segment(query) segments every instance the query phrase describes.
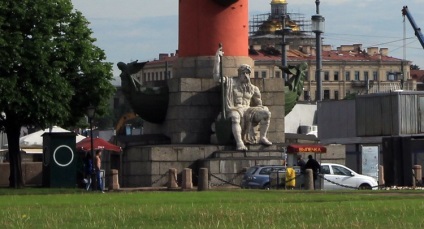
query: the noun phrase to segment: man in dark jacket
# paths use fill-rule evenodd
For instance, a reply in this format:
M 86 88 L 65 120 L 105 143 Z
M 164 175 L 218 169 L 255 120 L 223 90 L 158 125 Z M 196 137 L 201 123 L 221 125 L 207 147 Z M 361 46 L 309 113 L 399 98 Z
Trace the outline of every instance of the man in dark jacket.
M 304 160 L 303 161 L 303 157 L 302 155 L 298 155 L 297 160 L 297 166 L 299 166 L 301 171 L 301 173 L 305 173 L 305 166 L 306 164 Z
M 321 166 L 320 165 L 315 159 L 313 159 L 312 155 L 309 155 L 308 157 L 308 161 L 306 162 L 305 169 L 312 169 L 313 173 L 314 185 L 314 189 L 315 187 L 315 182 L 317 179 L 318 174 L 320 171 Z

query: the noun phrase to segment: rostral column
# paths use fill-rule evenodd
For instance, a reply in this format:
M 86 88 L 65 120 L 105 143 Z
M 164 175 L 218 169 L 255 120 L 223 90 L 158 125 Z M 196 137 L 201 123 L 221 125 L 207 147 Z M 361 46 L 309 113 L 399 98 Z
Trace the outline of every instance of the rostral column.
M 219 43 L 222 43 L 224 52 L 223 67 L 223 71 L 225 75 L 237 75 L 236 69 L 241 64 L 249 64 L 253 66 L 253 60 L 248 57 L 248 34 L 249 30 L 248 19 L 248 0 L 179 0 L 179 24 L 178 59 L 174 66 L 174 77 L 193 77 L 208 78 L 212 77 L 213 59 L 218 47 Z

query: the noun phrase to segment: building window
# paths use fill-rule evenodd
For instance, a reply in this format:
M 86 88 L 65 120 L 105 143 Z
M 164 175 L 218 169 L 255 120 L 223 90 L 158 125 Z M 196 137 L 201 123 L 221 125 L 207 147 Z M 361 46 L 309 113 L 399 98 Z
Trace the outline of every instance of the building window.
M 276 79 L 277 78 L 281 78 L 281 72 L 280 71 L 276 71 L 275 74 Z
M 355 71 L 354 79 L 355 81 L 359 81 L 360 79 L 360 72 L 359 71 Z
M 350 71 L 346 71 L 345 74 L 345 79 L 346 81 L 350 81 L 351 80 L 350 75 Z
M 334 81 L 339 81 L 339 72 L 338 71 L 334 71 Z
M 324 90 L 323 100 L 324 99 L 325 100 L 329 100 L 330 98 L 330 90 Z
M 159 77 L 158 72 L 155 72 L 155 80 L 159 80 Z
M 377 71 L 373 71 L 373 79 L 374 81 L 378 81 L 378 72 Z
M 334 98 L 335 100 L 339 100 L 339 92 L 338 91 L 334 91 Z
M 254 78 L 259 78 L 259 74 L 258 71 L 255 71 L 254 74 Z
M 310 99 L 310 92 L 308 91 L 304 91 L 304 101 L 310 101 L 311 97 Z
M 158 79 L 163 80 L 163 74 L 164 73 L 160 72 L 160 78 Z
M 329 81 L 329 72 L 328 71 L 324 71 L 324 79 L 325 81 Z
M 364 71 L 364 81 L 368 81 L 369 79 L 369 73 L 368 75 L 369 72 L 368 71 Z
M 264 78 L 266 78 L 267 74 L 266 75 L 266 71 L 262 71 L 261 73 L 261 77 Z
M 395 79 L 395 74 L 392 72 L 388 72 L 387 75 L 387 80 L 390 81 L 394 81 Z

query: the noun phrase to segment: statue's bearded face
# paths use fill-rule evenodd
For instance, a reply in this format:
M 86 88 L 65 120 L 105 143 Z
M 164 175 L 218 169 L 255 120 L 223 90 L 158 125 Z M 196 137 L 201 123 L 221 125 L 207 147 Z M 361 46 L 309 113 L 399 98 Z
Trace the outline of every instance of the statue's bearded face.
M 246 70 L 241 70 L 243 71 L 239 71 L 239 75 L 240 83 L 245 84 L 250 84 L 250 71 Z
M 248 92 L 249 94 L 252 90 L 252 86 L 250 80 L 250 71 L 246 69 L 246 70 L 239 71 L 238 84 L 239 90 L 243 92 Z

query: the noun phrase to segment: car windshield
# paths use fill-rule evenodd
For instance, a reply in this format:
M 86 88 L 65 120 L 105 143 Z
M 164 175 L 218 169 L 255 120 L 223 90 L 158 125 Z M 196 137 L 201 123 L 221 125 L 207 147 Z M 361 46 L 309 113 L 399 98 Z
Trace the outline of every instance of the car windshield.
M 269 175 L 271 172 L 276 171 L 281 171 L 285 169 L 282 167 L 264 167 L 266 168 L 262 168 L 259 172 L 260 175 Z
M 339 166 L 332 165 L 334 166 L 332 166 L 333 170 L 333 173 L 336 175 L 340 175 L 351 176 L 351 171 L 350 171 L 347 169 L 343 167 Z
M 253 167 L 249 168 L 246 172 L 248 174 L 254 174 L 258 168 L 259 167 Z
M 321 172 L 324 174 L 330 174 L 330 169 L 328 165 L 323 165 L 321 168 Z

